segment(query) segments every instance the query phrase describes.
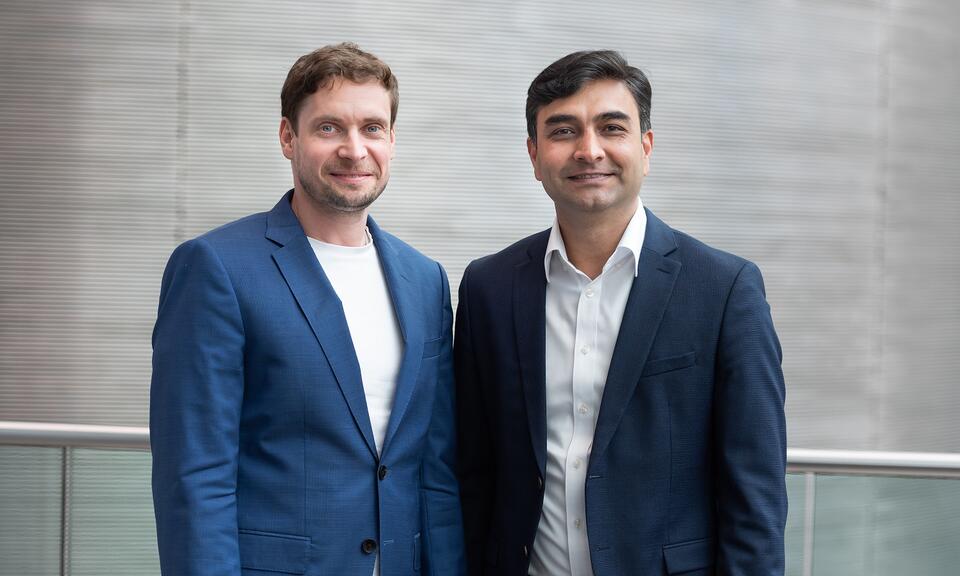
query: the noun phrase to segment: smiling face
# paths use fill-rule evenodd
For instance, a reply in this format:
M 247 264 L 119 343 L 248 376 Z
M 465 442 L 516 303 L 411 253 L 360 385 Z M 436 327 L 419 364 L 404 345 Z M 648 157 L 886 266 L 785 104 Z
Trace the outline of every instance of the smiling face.
M 303 102 L 299 111 L 296 130 L 287 118 L 282 118 L 280 132 L 281 146 L 284 156 L 291 161 L 296 195 L 305 195 L 316 209 L 326 212 L 357 212 L 366 209 L 384 190 L 388 181 L 390 161 L 393 155 L 395 139 L 391 123 L 391 100 L 389 92 L 375 81 L 360 83 L 336 77 L 329 85 L 320 88 Z
M 528 139 L 528 149 L 535 175 L 555 204 L 558 216 L 613 211 L 635 211 L 640 187 L 649 170 L 649 159 L 653 145 L 653 132 L 641 130 L 637 103 L 627 88 L 621 81 L 604 79 L 589 82 L 571 96 L 550 102 L 538 111 L 536 121 L 536 139 Z

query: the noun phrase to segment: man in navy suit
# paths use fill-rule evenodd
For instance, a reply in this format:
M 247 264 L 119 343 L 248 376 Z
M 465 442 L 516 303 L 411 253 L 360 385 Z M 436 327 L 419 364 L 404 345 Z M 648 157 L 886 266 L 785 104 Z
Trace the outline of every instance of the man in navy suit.
M 556 206 L 554 227 L 471 263 L 463 275 L 456 320 L 455 363 L 459 425 L 459 471 L 469 573 L 474 576 L 772 575 L 784 573 L 783 532 L 786 515 L 784 391 L 780 350 L 757 267 L 744 259 L 716 250 L 668 226 L 643 207 L 638 194 L 649 167 L 653 138 L 650 121 L 651 89 L 646 77 L 614 51 L 574 52 L 550 65 L 530 85 L 527 101 L 528 152 L 537 178 Z
M 398 100 L 396 79 L 385 63 L 352 44 L 339 44 L 305 55 L 292 66 L 281 93 L 280 145 L 292 168 L 294 186 L 271 211 L 243 218 L 182 244 L 172 255 L 164 273 L 155 332 L 150 426 L 154 462 L 153 489 L 162 572 L 170 576 L 291 574 L 354 576 L 457 575 L 465 572 L 461 515 L 454 466 L 455 431 L 449 287 L 442 267 L 375 225 L 367 210 L 388 184 Z

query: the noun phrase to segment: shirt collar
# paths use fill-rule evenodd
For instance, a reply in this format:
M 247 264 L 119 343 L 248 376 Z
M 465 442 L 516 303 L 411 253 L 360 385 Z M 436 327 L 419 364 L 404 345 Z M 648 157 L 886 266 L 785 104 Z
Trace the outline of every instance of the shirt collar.
M 614 259 L 625 250 L 630 253 L 634 267 L 634 277 L 638 275 L 639 259 L 644 239 L 647 219 L 642 202 L 638 197 L 637 210 L 631 218 L 614 252 L 610 257 L 604 267 L 604 271 L 609 267 Z M 555 252 L 559 257 L 573 268 L 573 265 L 569 261 L 557 219 L 555 218 L 548 241 L 544 258 L 545 277 L 548 283 L 551 281 L 550 264 Z

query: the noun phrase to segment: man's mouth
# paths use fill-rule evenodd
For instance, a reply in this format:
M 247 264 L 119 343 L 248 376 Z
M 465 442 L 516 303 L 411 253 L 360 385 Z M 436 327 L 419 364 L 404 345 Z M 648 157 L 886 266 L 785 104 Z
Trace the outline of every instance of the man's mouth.
M 374 174 L 367 172 L 331 172 L 330 175 L 337 179 L 348 181 L 358 181 L 372 176 Z
M 614 175 L 612 173 L 600 172 L 590 172 L 588 173 L 584 173 L 574 174 L 567 177 L 569 180 L 578 181 L 585 181 L 600 180 Z

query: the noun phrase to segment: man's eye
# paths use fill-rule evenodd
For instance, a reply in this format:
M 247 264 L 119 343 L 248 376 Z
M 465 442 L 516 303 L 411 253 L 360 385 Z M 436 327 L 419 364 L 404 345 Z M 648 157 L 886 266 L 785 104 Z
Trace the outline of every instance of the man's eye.
M 376 125 L 371 125 L 367 127 L 367 131 L 371 133 L 375 133 L 382 132 L 383 130 L 382 126 Z
M 620 132 L 625 131 L 625 128 L 619 125 L 613 124 L 604 127 L 604 130 L 610 132 Z
M 551 136 L 565 136 L 573 134 L 573 130 L 569 128 L 558 128 L 551 132 Z
M 322 133 L 329 134 L 335 132 L 335 128 L 334 126 L 327 124 L 326 124 L 319 126 L 318 131 Z

